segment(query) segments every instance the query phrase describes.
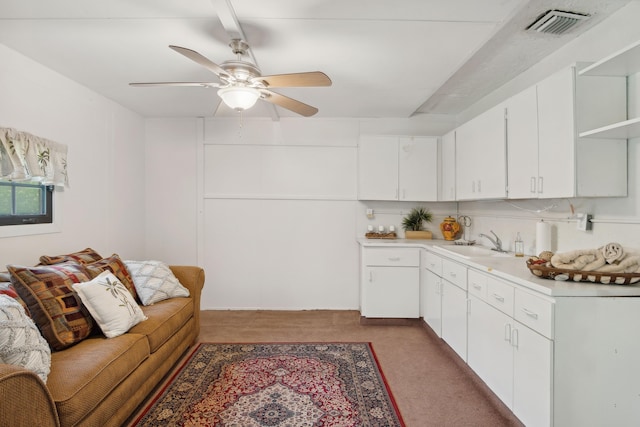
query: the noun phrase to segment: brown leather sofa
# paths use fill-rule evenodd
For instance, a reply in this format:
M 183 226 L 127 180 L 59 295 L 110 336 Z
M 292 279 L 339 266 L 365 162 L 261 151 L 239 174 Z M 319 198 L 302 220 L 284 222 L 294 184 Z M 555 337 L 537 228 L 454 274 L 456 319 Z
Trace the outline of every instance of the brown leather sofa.
M 171 266 L 171 269 L 182 285 L 190 290 L 190 298 L 174 298 L 141 308 L 148 318 L 123 335 L 113 338 L 106 338 L 100 335 L 90 337 L 69 348 L 51 353 L 51 369 L 45 385 L 34 372 L 12 365 L 0 364 L 0 426 L 40 426 L 120 426 L 130 417 L 187 350 L 193 345 L 199 334 L 200 297 L 204 282 L 204 272 L 199 266 Z

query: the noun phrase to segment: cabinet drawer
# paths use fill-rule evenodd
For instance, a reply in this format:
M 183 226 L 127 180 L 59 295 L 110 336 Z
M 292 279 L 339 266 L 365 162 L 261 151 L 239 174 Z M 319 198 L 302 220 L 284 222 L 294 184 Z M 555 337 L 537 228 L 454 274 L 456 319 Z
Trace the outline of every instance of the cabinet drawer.
M 401 249 L 395 248 L 391 249 L 385 248 L 368 248 L 364 250 L 364 263 L 368 266 L 402 266 L 419 267 L 420 259 L 420 249 Z
M 487 296 L 486 301 L 491 305 L 513 318 L 514 308 L 514 295 L 515 289 L 511 284 L 492 277 L 487 277 Z
M 467 289 L 467 269 L 465 266 L 449 260 L 447 259 L 442 259 L 442 278 L 456 285 L 462 289 L 466 291 Z
M 487 283 L 488 277 L 485 275 L 475 270 L 469 269 L 467 274 L 468 274 L 468 293 L 474 295 L 485 301 L 487 300 Z
M 439 276 L 442 276 L 442 258 L 432 252 L 426 251 L 425 258 L 425 265 L 424 267 Z
M 546 299 L 518 290 L 515 291 L 515 319 L 543 335 L 548 338 L 553 339 L 553 327 L 554 303 Z

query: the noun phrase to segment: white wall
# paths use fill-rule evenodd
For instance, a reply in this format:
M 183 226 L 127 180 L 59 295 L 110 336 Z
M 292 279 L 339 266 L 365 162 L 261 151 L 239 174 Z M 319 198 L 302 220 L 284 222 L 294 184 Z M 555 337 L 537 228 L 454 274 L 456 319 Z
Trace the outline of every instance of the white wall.
M 144 223 L 145 239 L 145 254 L 148 259 L 157 259 L 175 265 L 198 265 L 198 237 L 197 232 L 198 210 L 198 158 L 199 140 L 202 132 L 199 119 L 148 119 L 146 123 L 146 155 L 145 198 L 146 214 Z
M 98 95 L 0 44 L 0 126 L 11 127 L 68 145 L 68 168 L 70 187 L 55 196 L 55 201 L 62 205 L 62 222 L 58 232 L 14 237 L 0 237 L 0 265 L 13 264 L 34 265 L 42 254 L 52 255 L 91 247 L 106 256 L 116 252 L 130 259 L 144 256 L 144 122 L 141 117 Z

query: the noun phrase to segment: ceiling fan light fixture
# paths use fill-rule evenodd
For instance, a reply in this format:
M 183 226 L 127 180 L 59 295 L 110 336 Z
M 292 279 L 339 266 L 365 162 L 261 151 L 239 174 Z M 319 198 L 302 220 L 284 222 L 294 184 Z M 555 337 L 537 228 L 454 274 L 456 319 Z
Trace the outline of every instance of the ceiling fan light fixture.
M 238 111 L 246 110 L 254 106 L 260 96 L 260 91 L 254 88 L 239 86 L 231 87 L 219 89 L 217 93 L 226 105 L 232 109 Z

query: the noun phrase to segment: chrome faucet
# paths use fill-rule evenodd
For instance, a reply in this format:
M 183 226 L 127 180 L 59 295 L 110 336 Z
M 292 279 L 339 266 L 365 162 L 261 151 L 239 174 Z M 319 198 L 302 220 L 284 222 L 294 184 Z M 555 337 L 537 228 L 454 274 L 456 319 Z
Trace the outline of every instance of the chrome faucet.
M 481 233 L 479 235 L 480 237 L 484 237 L 488 239 L 492 242 L 495 247 L 490 249 L 500 252 L 505 252 L 502 247 L 502 242 L 500 238 L 491 230 L 489 231 L 494 235 L 495 239 L 488 235 Z

